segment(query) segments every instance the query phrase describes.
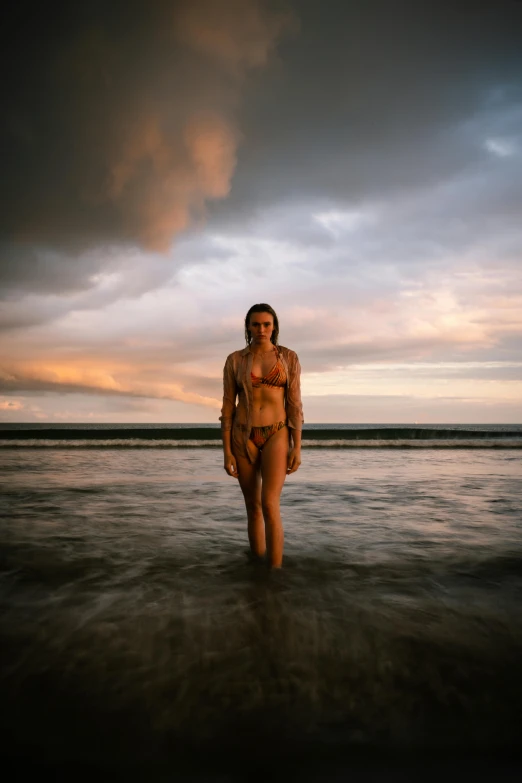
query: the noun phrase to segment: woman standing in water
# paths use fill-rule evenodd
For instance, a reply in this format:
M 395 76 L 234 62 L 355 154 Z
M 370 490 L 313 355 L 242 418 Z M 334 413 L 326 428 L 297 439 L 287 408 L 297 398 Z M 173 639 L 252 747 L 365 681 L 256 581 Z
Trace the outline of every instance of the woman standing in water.
M 301 463 L 301 436 L 303 417 L 300 389 L 300 365 L 296 352 L 278 345 L 279 323 L 275 311 L 268 304 L 263 303 L 251 306 L 245 318 L 245 335 L 247 347 L 228 355 L 224 369 L 224 390 L 221 423 L 224 454 L 224 467 L 228 475 L 238 479 L 244 496 L 248 520 L 248 536 L 253 556 L 260 558 L 267 554 L 268 565 L 276 569 L 282 566 L 284 537 L 280 511 L 280 496 L 286 476 L 296 471 Z

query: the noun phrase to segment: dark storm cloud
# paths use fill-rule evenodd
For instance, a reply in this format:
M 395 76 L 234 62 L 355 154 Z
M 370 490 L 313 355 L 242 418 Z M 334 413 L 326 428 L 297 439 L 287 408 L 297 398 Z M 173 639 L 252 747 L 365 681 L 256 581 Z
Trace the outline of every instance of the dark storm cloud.
M 5 303 L 0 314 L 0 328 L 10 320 L 10 312 L 19 308 L 24 310 L 22 321 L 27 318 L 27 322 L 42 323 L 71 309 L 98 309 L 121 297 L 138 296 L 165 283 L 173 275 L 173 270 L 161 255 L 139 252 L 134 247 L 101 246 L 94 250 L 72 255 L 61 250 L 45 249 L 27 244 L 5 243 L 0 245 L 0 297 Z M 25 297 L 34 293 L 39 299 L 38 306 L 28 313 Z M 53 303 L 49 305 L 44 297 L 51 297 Z M 112 283 L 103 285 L 104 280 Z
M 0 244 L 0 298 L 11 298 L 29 291 L 37 290 L 44 294 L 59 290 L 63 293 L 71 293 L 92 287 L 92 276 L 104 268 L 106 260 L 103 256 L 84 258 L 75 257 L 75 263 L 71 263 L 71 257 L 63 252 L 50 249 L 45 250 L 26 243 L 5 242 Z
M 289 25 L 289 16 L 270 12 L 268 3 L 251 0 L 137 0 L 133 2 L 37 3 L 12 5 L 6 30 L 8 44 L 3 53 L 10 73 L 2 126 L 4 235 L 56 246 L 74 246 L 120 239 L 162 248 L 195 217 L 201 218 L 206 200 L 229 195 L 239 135 L 243 137 L 233 205 L 309 191 L 353 197 L 374 188 L 405 186 L 420 179 L 435 178 L 478 154 L 444 136 L 448 127 L 489 101 L 493 107 L 520 98 L 522 57 L 522 3 L 510 0 L 477 4 L 375 0 L 367 2 L 296 0 L 292 4 L 301 32 L 280 44 L 281 63 L 271 76 L 244 88 L 245 74 L 265 65 L 273 48 Z M 428 158 L 420 141 L 427 135 L 435 143 Z M 243 112 L 239 106 L 239 96 L 248 102 Z
M 280 51 L 285 67 L 280 74 L 264 80 L 257 91 L 249 91 L 242 126 L 249 144 L 240 149 L 239 164 L 230 199 L 211 208 L 218 215 L 247 211 L 254 205 L 261 205 L 306 193 L 355 201 L 406 189 L 421 183 L 435 183 L 479 161 L 484 153 L 459 132 L 461 124 L 480 111 L 495 113 L 520 102 L 522 95 L 522 4 L 513 0 L 479 3 L 457 3 L 374 0 L 365 3 L 333 1 L 325 4 L 309 0 L 295 4 L 300 18 L 300 37 L 283 42 Z
M 76 259 L 87 249 L 111 243 L 139 245 L 147 249 L 165 250 L 180 231 L 204 218 L 207 200 L 227 197 L 236 163 L 236 151 L 240 133 L 237 123 L 237 107 L 248 75 L 266 66 L 278 39 L 291 24 L 290 15 L 269 9 L 263 0 L 133 0 L 129 2 L 95 2 L 83 3 L 13 3 L 3 21 L 2 70 L 9 75 L 3 97 L 0 143 L 2 154 L 2 257 L 4 280 L 58 288 L 58 277 L 66 290 L 85 286 L 85 271 Z M 52 263 L 42 264 L 41 254 L 59 251 L 69 256 L 69 272 L 57 255 Z

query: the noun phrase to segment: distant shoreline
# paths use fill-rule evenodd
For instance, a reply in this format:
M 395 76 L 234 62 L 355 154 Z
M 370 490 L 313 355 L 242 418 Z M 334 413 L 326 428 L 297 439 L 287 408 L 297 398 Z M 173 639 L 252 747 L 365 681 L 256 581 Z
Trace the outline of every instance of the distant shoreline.
M 173 427 L 112 426 L 108 427 L 94 425 L 18 427 L 12 425 L 8 427 L 0 427 L 0 447 L 24 447 L 133 448 L 182 448 L 219 446 L 221 439 L 220 427 L 197 426 Z M 332 427 L 316 428 L 304 428 L 303 433 L 303 446 L 324 448 L 355 447 L 373 447 L 504 448 L 522 448 L 522 427 L 515 425 L 509 429 L 452 427 L 392 426 L 360 427 L 349 429 Z

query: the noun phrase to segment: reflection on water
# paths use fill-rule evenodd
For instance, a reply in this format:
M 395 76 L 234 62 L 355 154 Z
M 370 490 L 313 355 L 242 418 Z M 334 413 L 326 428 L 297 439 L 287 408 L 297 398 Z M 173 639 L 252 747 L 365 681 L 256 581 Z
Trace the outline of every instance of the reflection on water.
M 302 469 L 288 480 L 283 495 L 286 543 L 284 571 L 270 574 L 245 556 L 246 534 L 242 501 L 237 484 L 223 473 L 219 452 L 204 449 L 191 451 L 4 451 L 1 456 L 2 501 L 1 611 L 4 716 L 2 724 L 3 743 L 14 754 L 131 766 L 203 755 L 242 759 L 275 742 L 283 759 L 295 756 L 308 765 L 328 754 L 356 753 L 363 749 L 514 749 L 520 738 L 522 623 L 520 510 L 522 497 L 519 452 L 410 452 L 329 450 L 308 452 Z

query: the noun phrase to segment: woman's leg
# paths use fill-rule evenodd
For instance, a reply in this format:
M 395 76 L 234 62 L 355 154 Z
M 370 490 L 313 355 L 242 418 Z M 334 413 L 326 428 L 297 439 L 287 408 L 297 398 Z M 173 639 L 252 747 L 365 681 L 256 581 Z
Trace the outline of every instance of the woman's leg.
M 248 525 L 248 536 L 251 550 L 254 555 L 258 557 L 264 556 L 266 549 L 265 527 L 263 518 L 261 500 L 261 477 L 258 451 L 252 443 L 252 447 L 257 453 L 256 463 L 252 464 L 250 460 L 238 454 L 235 454 L 238 471 L 238 478 L 244 498 L 247 513 Z
M 261 462 L 262 487 L 261 494 L 262 511 L 264 516 L 269 565 L 275 568 L 282 567 L 284 536 L 280 510 L 280 496 L 287 472 L 289 445 L 289 431 L 287 425 L 269 438 L 262 451 Z

